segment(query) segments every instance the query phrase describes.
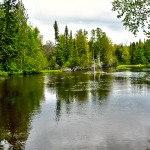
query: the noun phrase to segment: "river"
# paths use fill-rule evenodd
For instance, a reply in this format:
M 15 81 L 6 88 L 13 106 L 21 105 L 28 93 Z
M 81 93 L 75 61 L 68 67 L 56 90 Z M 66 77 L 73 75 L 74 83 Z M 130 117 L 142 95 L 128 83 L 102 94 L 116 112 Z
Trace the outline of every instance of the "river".
M 108 73 L 98 74 L 100 73 L 94 74 L 90 72 L 70 72 L 58 74 L 45 74 L 21 76 L 0 77 L 0 149 L 27 150 L 148 150 L 150 147 L 150 68 L 144 68 L 142 69 L 135 69 L 117 70 L 111 69 L 104 71 Z

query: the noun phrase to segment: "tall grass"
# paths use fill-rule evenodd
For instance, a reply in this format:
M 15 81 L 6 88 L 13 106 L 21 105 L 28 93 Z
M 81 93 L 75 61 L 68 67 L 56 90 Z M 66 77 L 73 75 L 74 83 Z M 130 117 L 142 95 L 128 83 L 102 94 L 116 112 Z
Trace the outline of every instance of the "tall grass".
M 150 65 L 143 65 L 140 64 L 136 65 L 120 65 L 115 68 L 120 69 L 133 68 L 137 68 L 150 67 Z

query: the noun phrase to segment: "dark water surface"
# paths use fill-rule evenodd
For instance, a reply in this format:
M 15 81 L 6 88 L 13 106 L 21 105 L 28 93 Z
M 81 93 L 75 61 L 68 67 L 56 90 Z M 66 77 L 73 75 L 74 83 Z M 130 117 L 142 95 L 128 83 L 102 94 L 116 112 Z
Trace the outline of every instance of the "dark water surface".
M 0 149 L 27 150 L 148 150 L 150 146 L 150 69 L 139 69 L 137 70 L 129 70 L 117 71 L 111 70 L 106 74 L 98 74 L 94 75 L 86 72 L 80 72 L 57 74 L 36 75 L 22 76 L 12 76 L 5 78 L 0 76 Z

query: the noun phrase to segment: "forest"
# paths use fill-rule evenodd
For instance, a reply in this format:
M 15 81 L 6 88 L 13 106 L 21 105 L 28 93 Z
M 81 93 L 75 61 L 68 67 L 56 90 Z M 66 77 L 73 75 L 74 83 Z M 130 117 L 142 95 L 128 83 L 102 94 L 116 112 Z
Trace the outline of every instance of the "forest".
M 100 27 L 95 28 L 97 29 L 92 29 L 90 33 L 84 29 L 80 29 L 73 35 L 72 30 L 68 29 L 67 24 L 64 28 L 64 33 L 59 33 L 59 26 L 56 20 L 53 25 L 55 36 L 54 43 L 50 40 L 43 44 L 43 37 L 40 33 L 38 27 L 34 27 L 28 23 L 28 15 L 26 10 L 22 2 L 17 0 L 5 0 L 0 3 L 0 72 L 7 72 L 11 73 L 18 72 L 26 74 L 33 73 L 37 73 L 43 70 L 57 70 L 65 68 L 91 68 L 94 61 L 97 67 L 115 67 L 119 65 L 134 65 L 141 64 L 146 65 L 150 63 L 150 40 L 148 39 L 144 41 L 133 42 L 128 45 L 124 44 L 114 44 Z

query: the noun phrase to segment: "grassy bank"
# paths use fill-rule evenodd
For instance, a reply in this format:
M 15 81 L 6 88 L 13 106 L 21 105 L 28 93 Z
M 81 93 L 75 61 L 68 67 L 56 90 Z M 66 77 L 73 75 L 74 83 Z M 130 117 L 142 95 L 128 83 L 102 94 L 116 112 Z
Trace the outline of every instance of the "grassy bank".
M 8 76 L 8 72 L 6 72 L 0 71 L 0 76 Z
M 120 69 L 134 68 L 143 68 L 150 67 L 150 65 L 143 65 L 140 64 L 136 65 L 120 65 L 115 68 Z
M 0 76 L 4 76 L 13 75 L 22 75 L 35 74 L 49 73 L 62 73 L 62 71 L 60 70 L 43 70 L 39 72 L 28 72 L 24 73 L 20 71 L 21 72 L 8 72 L 0 71 Z
M 44 70 L 40 71 L 40 73 L 62 73 L 62 71 L 60 70 Z
M 17 71 L 19 72 L 8 72 L 0 71 L 0 76 L 4 76 L 13 75 L 23 75 L 23 72 L 19 71 L 21 72 Z

